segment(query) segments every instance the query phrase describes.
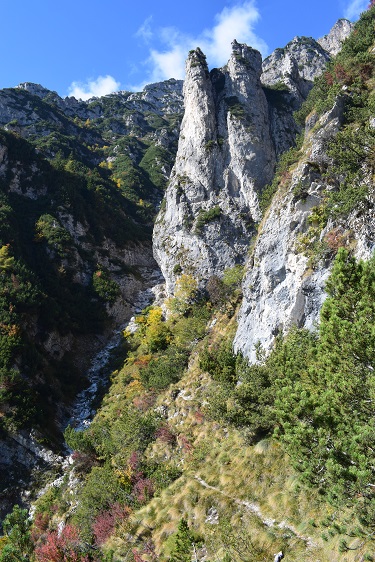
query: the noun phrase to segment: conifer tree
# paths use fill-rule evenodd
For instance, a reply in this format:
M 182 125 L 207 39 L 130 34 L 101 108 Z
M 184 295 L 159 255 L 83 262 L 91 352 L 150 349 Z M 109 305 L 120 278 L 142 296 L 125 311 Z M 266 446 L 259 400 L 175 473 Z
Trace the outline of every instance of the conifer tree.
M 177 533 L 175 539 L 175 544 L 170 558 L 170 562 L 191 562 L 193 549 L 195 545 L 194 534 L 190 530 L 186 518 L 182 518 L 179 523 Z
M 28 517 L 27 510 L 15 505 L 12 512 L 5 517 L 3 524 L 3 530 L 6 536 L 6 543 L 0 554 L 0 562 L 8 562 L 27 561 L 29 560 L 33 550 L 33 546 L 30 529 L 32 524 Z

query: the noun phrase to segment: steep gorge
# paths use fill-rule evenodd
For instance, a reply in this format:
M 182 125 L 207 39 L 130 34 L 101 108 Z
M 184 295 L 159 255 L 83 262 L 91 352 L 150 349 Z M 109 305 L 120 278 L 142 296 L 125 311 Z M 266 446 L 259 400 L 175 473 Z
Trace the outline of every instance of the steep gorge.
M 45 466 L 40 440 L 58 452 L 62 442 L 61 429 L 77 393 L 88 384 L 85 374 L 93 357 L 134 313 L 139 294 L 154 285 L 160 273 L 153 256 L 151 243 L 152 221 L 173 161 L 182 105 L 181 82 L 173 80 L 151 85 L 140 94 L 122 93 L 88 103 L 69 98 L 64 99 L 38 85 L 27 83 L 0 92 L 0 122 L 4 128 L 0 136 L 0 205 L 1 213 L 0 238 L 3 260 L 1 266 L 1 426 L 2 430 L 0 467 L 3 509 L 19 500 L 20 484 L 24 488 L 34 468 Z
M 18 212 L 25 201 L 25 209 L 15 224 L 22 233 L 20 247 L 1 230 L 2 279 L 17 288 L 18 279 L 12 260 L 15 256 L 32 266 L 34 254 L 53 264 L 53 279 L 67 284 L 65 293 L 54 296 L 63 311 L 63 298 L 77 287 L 103 316 L 99 329 L 86 333 L 78 322 L 48 330 L 38 307 L 24 310 L 20 327 L 32 331 L 38 348 L 47 351 L 46 364 L 54 352 L 57 363 L 67 357 L 70 342 L 82 352 L 83 342 L 88 341 L 87 357 L 93 354 L 92 337 L 104 343 L 114 327 L 130 316 L 137 293 L 152 283 L 150 276 L 157 267 L 151 256 L 151 226 L 177 150 L 176 158 L 154 229 L 154 254 L 166 280 L 167 304 L 147 310 L 137 318 L 138 334 L 126 333 L 125 362 L 111 374 L 112 386 L 89 431 L 69 434 L 73 448 L 77 448 L 72 474 L 79 474 L 80 486 L 59 482 L 62 492 L 51 492 L 37 503 L 37 514 L 48 515 L 50 536 L 72 518 L 82 533 L 81 551 L 93 540 L 92 560 L 102 551 L 116 560 L 156 555 L 169 560 L 181 516 L 205 537 L 197 556 L 202 561 L 215 552 L 224 561 L 230 549 L 222 532 L 242 544 L 235 527 L 245 528 L 246 548 L 260 560 L 284 543 L 292 560 L 338 560 L 336 539 L 320 538 L 320 524 L 306 520 L 306 512 L 320 519 L 327 506 L 316 496 L 309 506 L 309 491 L 299 485 L 280 444 L 270 438 L 252 445 L 267 433 L 269 406 L 267 365 L 255 363 L 271 350 L 276 337 L 288 332 L 292 326 L 315 328 L 325 295 L 324 288 L 336 253 L 341 246 L 360 258 L 369 259 L 374 249 L 373 206 L 373 139 L 372 72 L 368 69 L 372 54 L 351 73 L 359 73 L 367 97 L 358 101 L 358 87 L 336 62 L 323 71 L 351 29 L 349 22 L 340 21 L 323 40 L 297 38 L 262 62 L 259 52 L 234 41 L 228 66 L 210 71 L 199 48 L 189 53 L 184 87 L 185 113 L 178 133 L 182 113 L 181 85 L 175 81 L 150 86 L 141 94 L 122 93 L 86 103 L 62 99 L 38 86 L 27 84 L 20 88 L 30 110 L 24 116 L 15 91 L 3 93 L 4 125 L 36 145 L 39 156 L 32 153 L 27 174 L 21 162 L 28 143 L 4 133 L 2 160 L 4 212 Z M 308 95 L 315 76 L 323 76 L 321 87 L 330 87 L 323 109 L 308 112 L 303 142 L 295 139 L 303 124 L 293 115 Z M 239 290 L 232 287 L 232 293 L 218 283 L 234 265 L 244 265 L 243 298 L 235 329 Z M 121 501 L 134 512 L 129 523 L 125 511 L 100 546 L 95 532 L 100 517 L 115 517 Z M 350 171 L 338 168 L 343 145 L 331 143 L 343 133 L 361 156 Z M 33 391 L 48 386 L 41 367 L 35 376 L 17 365 Z M 353 200 L 335 199 L 349 176 L 360 186 Z M 213 277 L 224 292 L 216 299 L 201 299 Z M 234 348 L 256 364 L 249 367 L 233 356 L 230 337 L 235 333 Z M 173 290 L 183 277 L 191 282 L 186 298 Z M 48 126 L 38 117 L 40 110 L 56 112 Z M 19 460 L 4 439 L 4 455 Z M 19 445 L 28 447 L 24 433 L 16 431 Z M 70 392 L 70 401 L 84 382 L 81 378 Z M 64 135 L 63 120 L 68 118 L 71 135 Z M 59 182 L 51 183 L 49 172 L 57 170 Z M 254 431 L 253 417 L 265 418 Z M 26 231 L 21 229 L 23 217 L 30 216 Z M 59 496 L 59 513 L 54 512 L 54 496 Z M 51 388 L 61 383 L 57 369 Z M 5 419 L 11 403 L 5 395 Z M 362 143 L 358 118 L 366 134 Z M 244 383 L 236 370 L 251 378 Z M 333 522 L 338 512 L 328 509 Z M 363 547 L 353 541 L 353 551 Z M 65 394 L 60 407 L 68 406 Z M 363 152 L 354 142 L 357 135 Z M 347 536 L 340 526 L 336 533 Z M 167 306 L 169 318 L 162 319 Z M 220 347 L 222 338 L 230 344 Z

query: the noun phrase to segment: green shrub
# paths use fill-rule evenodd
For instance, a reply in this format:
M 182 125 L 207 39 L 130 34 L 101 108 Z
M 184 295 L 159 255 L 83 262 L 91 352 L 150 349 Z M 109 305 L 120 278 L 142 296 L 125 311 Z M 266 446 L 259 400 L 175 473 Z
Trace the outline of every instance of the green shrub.
M 151 145 L 146 151 L 139 165 L 147 174 L 150 181 L 159 189 L 164 190 L 167 183 L 167 179 L 162 171 L 163 167 L 171 168 L 173 161 L 169 152 L 165 149 L 159 146 Z
M 206 211 L 200 210 L 196 221 L 195 228 L 195 233 L 199 235 L 202 231 L 204 226 L 208 223 L 215 220 L 219 219 L 222 213 L 222 212 L 219 206 L 216 206 Z
M 45 240 L 50 248 L 56 250 L 59 256 L 64 257 L 66 256 L 67 250 L 72 244 L 73 242 L 72 238 L 68 231 L 62 226 L 56 218 L 49 214 L 44 214 L 36 221 L 36 240 Z
M 291 178 L 290 171 L 290 167 L 297 162 L 301 154 L 301 150 L 303 142 L 303 135 L 301 134 L 296 139 L 296 146 L 291 148 L 280 156 L 272 183 L 264 188 L 260 197 L 259 203 L 262 213 L 264 214 L 271 202 L 274 195 L 280 187 L 287 185 Z
M 174 345 L 167 348 L 164 354 L 157 357 L 151 360 L 148 365 L 140 370 L 140 375 L 142 383 L 148 388 L 151 388 L 157 390 L 161 390 L 167 387 L 171 384 L 178 382 L 186 369 L 189 355 L 187 350 L 178 347 Z
M 103 301 L 113 304 L 116 300 L 120 293 L 120 290 L 118 285 L 115 281 L 110 278 L 109 274 L 106 270 L 102 268 L 95 271 L 92 278 L 93 288 L 96 293 Z
M 233 352 L 232 343 L 230 340 L 224 340 L 217 347 L 215 346 L 211 351 L 206 346 L 200 355 L 200 368 L 203 370 L 208 372 L 213 378 L 215 380 L 219 382 L 235 384 L 238 381 L 236 369 L 236 358 Z
M 179 345 L 189 347 L 191 344 L 195 344 L 198 340 L 203 338 L 206 332 L 207 317 L 202 313 L 199 318 L 196 307 L 188 317 L 179 318 L 173 326 L 173 333 L 174 339 Z
M 347 216 L 362 203 L 366 200 L 369 190 L 365 175 L 369 172 L 373 174 L 375 170 L 375 132 L 371 127 L 363 125 L 361 127 L 346 125 L 336 136 L 330 143 L 328 150 L 328 154 L 333 160 L 333 165 L 330 170 L 330 174 L 332 178 L 340 177 L 336 189 L 331 189 L 327 196 L 326 204 L 327 212 L 336 217 Z
M 32 555 L 33 549 L 33 544 L 30 531 L 32 523 L 28 516 L 27 510 L 15 505 L 12 512 L 5 517 L 3 524 L 3 530 L 6 536 L 7 540 L 4 547 L 0 553 L 0 562 L 9 562 L 19 560 L 29 560 Z
M 223 276 L 222 280 L 225 286 L 229 287 L 231 289 L 239 288 L 241 285 L 244 273 L 244 266 L 238 264 L 230 268 L 226 268 L 223 273 Z
M 245 116 L 245 112 L 243 104 L 240 102 L 237 96 L 230 96 L 225 98 L 225 102 L 229 111 L 231 115 L 239 119 L 243 119 Z
M 110 509 L 116 502 L 124 504 L 127 502 L 129 491 L 123 486 L 111 467 L 108 464 L 100 467 L 94 467 L 86 479 L 84 487 L 79 491 L 79 504 L 73 519 L 80 529 L 80 533 L 83 538 L 90 542 L 92 538 L 92 526 L 98 514 Z
M 205 150 L 209 152 L 215 147 L 216 143 L 214 140 L 210 140 L 206 142 L 205 146 Z
M 176 275 L 180 275 L 181 274 L 183 270 L 180 264 L 176 264 L 173 269 L 173 273 Z

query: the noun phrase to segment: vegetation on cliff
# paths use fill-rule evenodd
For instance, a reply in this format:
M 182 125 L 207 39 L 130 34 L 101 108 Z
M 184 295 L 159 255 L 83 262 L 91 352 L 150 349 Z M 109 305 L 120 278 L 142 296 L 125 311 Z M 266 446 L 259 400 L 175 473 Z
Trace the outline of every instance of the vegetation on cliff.
M 69 509 L 70 488 L 67 480 L 59 489 L 51 489 L 36 504 L 33 531 L 35 560 L 45 560 L 48 548 L 72 549 L 76 560 L 189 560 L 194 555 L 218 556 L 220 560 L 269 560 L 275 550 L 283 549 L 289 560 L 307 559 L 338 560 L 345 553 L 348 561 L 359 554 L 370 560 L 373 529 L 373 456 L 370 448 L 375 434 L 372 421 L 373 381 L 375 261 L 358 262 L 345 250 L 340 248 L 327 288 L 328 295 L 316 334 L 296 329 L 284 337 L 280 335 L 274 349 L 266 359 L 258 348 L 259 364 L 249 365 L 242 356 L 232 356 L 231 341 L 235 324 L 233 315 L 239 295 L 236 291 L 215 307 L 208 300 L 192 301 L 192 288 L 179 296 L 181 312 L 174 312 L 165 323 L 160 308 L 151 307 L 138 317 L 139 332 L 126 335 L 126 363 L 112 375 L 112 386 L 91 426 L 81 433 L 68 428 L 65 439 L 74 450 L 74 470 L 81 483 L 75 490 L 74 504 Z M 59 536 L 54 528 L 67 511 L 71 511 L 65 534 Z M 5 544 L 12 545 L 12 536 L 8 534 Z
M 5 519 L 0 547 L 0 561 L 162 561 L 217 560 L 226 562 L 271 560 L 274 552 L 282 550 L 290 561 L 374 560 L 374 443 L 375 259 L 356 260 L 346 238 L 332 235 L 327 244 L 335 258 L 318 327 L 312 333 L 296 327 L 287 334 L 279 333 L 269 356 L 257 345 L 257 363 L 250 365 L 244 357 L 233 354 L 232 342 L 243 270 L 238 266 L 208 280 L 205 295 L 198 291 L 197 281 L 190 275 L 179 275 L 174 296 L 161 307 L 149 306 L 136 318 L 137 332 L 126 331 L 109 391 L 90 426 L 82 432 L 67 428 L 65 438 L 72 452 L 73 468 L 59 486 L 49 488 L 36 502 L 33 523 L 18 506 Z M 150 166 L 150 160 L 167 158 L 164 152 L 134 138 L 124 141 L 122 157 L 112 162 L 116 149 L 107 149 L 109 156 L 95 171 L 71 157 L 58 156 L 51 164 L 29 152 L 42 171 L 36 187 L 42 189 L 48 176 L 54 199 L 22 199 L 23 212 L 17 195 L 3 189 L 0 211 L 6 219 L 0 226 L 0 279 L 1 283 L 0 366 L 3 427 L 16 427 L 36 419 L 44 390 L 31 385 L 25 393 L 28 370 L 19 368 L 18 356 L 26 357 L 31 381 L 38 370 L 41 350 L 28 335 L 28 318 L 37 314 L 40 324 L 57 329 L 47 312 L 52 308 L 63 327 L 78 334 L 105 320 L 105 303 L 114 302 L 119 290 L 105 266 L 91 260 L 90 283 L 75 296 L 68 297 L 72 282 L 71 255 L 82 250 L 59 218 L 55 201 L 73 208 L 77 222 L 88 223 L 98 241 L 107 235 L 107 225 L 116 243 L 138 238 L 140 225 L 149 225 L 149 207 L 142 202 L 151 184 L 161 188 L 162 179 Z M 364 14 L 341 52 L 314 88 L 299 118 L 330 109 L 339 95 L 345 99 L 346 116 L 343 128 L 327 148 L 331 161 L 323 171 L 330 186 L 321 206 L 312 210 L 310 224 L 321 231 L 329 220 L 341 220 L 358 207 L 371 205 L 374 146 L 373 117 L 374 23 L 375 7 Z M 263 199 L 265 209 L 275 188 L 284 189 L 290 167 L 299 159 L 302 149 L 299 145 L 282 158 L 275 182 Z M 8 135 L 2 139 L 12 159 L 12 148 L 30 150 L 27 143 Z M 107 224 L 119 216 L 129 229 L 125 234 L 117 231 L 117 224 Z M 211 215 L 197 217 L 203 224 L 219 217 L 219 208 Z M 138 168 L 132 168 L 130 153 L 138 153 Z M 303 198 L 303 190 L 296 190 L 294 197 Z M 318 254 L 319 247 L 308 248 Z

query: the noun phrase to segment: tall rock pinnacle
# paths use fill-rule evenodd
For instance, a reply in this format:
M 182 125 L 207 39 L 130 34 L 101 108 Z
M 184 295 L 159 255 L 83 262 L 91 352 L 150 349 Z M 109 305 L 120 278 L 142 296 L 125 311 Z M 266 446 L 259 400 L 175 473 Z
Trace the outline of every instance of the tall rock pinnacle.
M 264 186 L 271 180 L 275 163 L 275 153 L 270 131 L 267 102 L 260 83 L 261 65 L 261 56 L 258 51 L 234 41 L 232 45 L 232 55 L 226 67 L 209 72 L 204 55 L 199 49 L 190 52 L 186 64 L 186 77 L 184 85 L 185 114 L 182 122 L 178 150 L 175 165 L 166 194 L 165 205 L 160 212 L 154 229 L 154 253 L 166 280 L 168 292 L 173 292 L 175 278 L 182 273 L 191 273 L 201 284 L 213 275 L 221 275 L 225 268 L 244 262 L 249 241 L 254 231 L 254 223 L 260 219 L 258 195 Z

